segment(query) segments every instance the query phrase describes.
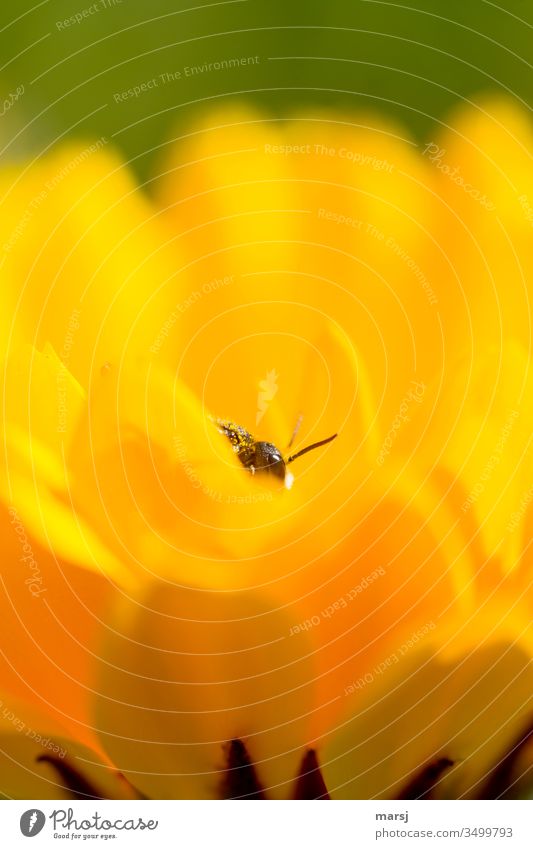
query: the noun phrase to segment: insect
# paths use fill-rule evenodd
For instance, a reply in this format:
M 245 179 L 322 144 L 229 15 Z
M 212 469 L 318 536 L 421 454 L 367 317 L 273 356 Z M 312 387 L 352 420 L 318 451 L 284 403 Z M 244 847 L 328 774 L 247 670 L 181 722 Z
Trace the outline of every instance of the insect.
M 289 490 L 294 478 L 287 468 L 293 461 L 312 450 L 327 444 L 336 438 L 336 434 L 312 444 L 285 458 L 277 447 L 272 443 L 264 441 L 258 441 L 243 427 L 229 420 L 210 417 L 220 433 L 227 437 L 243 466 L 253 474 L 271 474 L 279 478 Z M 300 416 L 288 446 L 290 448 L 300 427 L 302 418 Z

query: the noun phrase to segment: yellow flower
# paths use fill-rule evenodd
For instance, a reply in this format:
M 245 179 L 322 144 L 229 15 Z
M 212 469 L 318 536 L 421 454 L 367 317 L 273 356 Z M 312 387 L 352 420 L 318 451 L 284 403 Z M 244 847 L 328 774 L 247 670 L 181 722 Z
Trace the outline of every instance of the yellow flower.
M 489 103 L 458 115 L 446 134 L 419 149 L 399 129 L 366 116 L 327 114 L 280 123 L 244 110 L 216 112 L 170 149 L 148 199 L 136 189 L 126 167 L 107 149 L 67 149 L 31 167 L 2 173 L 3 321 L 5 462 L 0 492 L 8 509 L 2 534 L 11 581 L 21 570 L 15 523 L 38 555 L 43 583 L 60 573 L 66 584 L 50 604 L 24 587 L 17 632 L 44 615 L 62 623 L 58 605 L 69 610 L 63 640 L 51 641 L 46 657 L 62 671 L 59 680 L 41 681 L 23 642 L 11 663 L 9 691 L 38 702 L 111 769 L 118 769 L 139 792 L 150 797 L 344 797 L 491 796 L 522 792 L 531 712 L 531 438 L 530 275 L 531 129 L 514 105 Z M 214 418 L 233 422 L 287 456 L 337 433 L 338 438 L 289 464 L 294 484 L 246 469 Z

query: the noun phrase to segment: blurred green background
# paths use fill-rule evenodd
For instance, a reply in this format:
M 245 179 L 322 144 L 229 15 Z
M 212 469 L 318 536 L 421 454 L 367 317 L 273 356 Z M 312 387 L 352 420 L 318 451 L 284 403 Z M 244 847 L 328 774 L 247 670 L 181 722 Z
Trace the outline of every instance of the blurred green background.
M 408 0 L 402 5 L 384 0 L 232 0 L 228 2 L 200 2 L 196 0 L 45 0 L 2 0 L 0 15 L 0 86 L 9 106 L 0 117 L 0 140 L 3 160 L 40 153 L 69 134 L 90 138 L 104 135 L 120 147 L 142 178 L 149 175 L 157 146 L 185 128 L 197 110 L 235 98 L 251 100 L 275 116 L 287 116 L 312 105 L 340 106 L 352 112 L 372 109 L 395 117 L 420 140 L 433 138 L 440 120 L 445 120 L 452 105 L 463 98 L 475 100 L 488 90 L 509 94 L 532 106 L 533 4 L 530 0 Z M 218 61 L 258 56 L 252 64 L 186 75 L 185 68 Z M 158 84 L 117 102 L 116 95 L 156 78 Z M 25 92 L 12 103 L 8 96 L 23 86 Z M 160 75 L 175 75 L 163 83 Z

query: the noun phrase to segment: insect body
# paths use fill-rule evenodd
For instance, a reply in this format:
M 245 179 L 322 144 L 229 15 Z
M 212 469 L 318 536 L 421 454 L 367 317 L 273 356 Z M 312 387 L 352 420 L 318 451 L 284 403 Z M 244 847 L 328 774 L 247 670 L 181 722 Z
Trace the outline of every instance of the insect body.
M 242 427 L 229 420 L 212 418 L 213 422 L 221 434 L 227 437 L 242 464 L 253 474 L 260 473 L 269 473 L 279 478 L 289 489 L 292 483 L 292 475 L 287 471 L 287 466 L 300 456 L 333 440 L 337 434 L 310 445 L 285 459 L 277 447 L 272 443 L 261 441 L 256 441 L 252 435 Z

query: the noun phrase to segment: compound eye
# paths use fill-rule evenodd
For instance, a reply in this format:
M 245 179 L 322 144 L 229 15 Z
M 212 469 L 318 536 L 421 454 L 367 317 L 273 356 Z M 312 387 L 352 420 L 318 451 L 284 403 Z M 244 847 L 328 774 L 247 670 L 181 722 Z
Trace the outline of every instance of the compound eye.
M 283 482 L 285 481 L 286 473 L 286 468 L 284 460 L 280 457 L 271 463 L 267 468 L 268 472 L 279 478 Z
M 255 452 L 254 465 L 257 472 L 266 472 L 277 477 L 282 481 L 285 481 L 286 469 L 285 462 L 280 452 L 273 444 L 265 442 L 258 442 L 255 446 Z

